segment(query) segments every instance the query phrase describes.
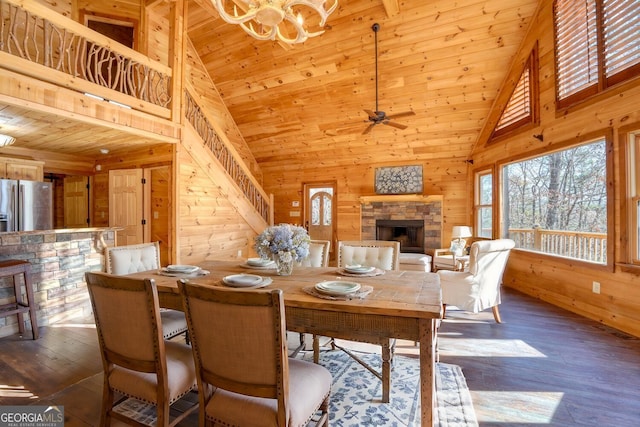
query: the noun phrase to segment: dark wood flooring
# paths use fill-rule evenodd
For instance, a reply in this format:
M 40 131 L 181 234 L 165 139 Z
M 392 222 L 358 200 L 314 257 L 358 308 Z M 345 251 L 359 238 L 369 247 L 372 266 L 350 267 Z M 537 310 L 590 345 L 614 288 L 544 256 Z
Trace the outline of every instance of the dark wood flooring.
M 469 387 L 480 426 L 601 426 L 630 427 L 640 425 L 640 340 L 508 289 L 504 289 L 501 310 L 504 324 L 495 324 L 490 311 L 476 315 L 450 310 L 441 326 L 439 338 L 440 361 L 461 365 Z M 99 419 L 102 378 L 95 328 L 90 322 L 75 321 L 40 328 L 40 340 L 35 341 L 17 336 L 0 338 L 0 405 L 47 404 L 64 405 L 67 426 L 95 426 Z M 397 353 L 415 354 L 416 350 L 411 343 L 400 343 Z M 196 425 L 197 418 L 191 417 L 180 425 Z

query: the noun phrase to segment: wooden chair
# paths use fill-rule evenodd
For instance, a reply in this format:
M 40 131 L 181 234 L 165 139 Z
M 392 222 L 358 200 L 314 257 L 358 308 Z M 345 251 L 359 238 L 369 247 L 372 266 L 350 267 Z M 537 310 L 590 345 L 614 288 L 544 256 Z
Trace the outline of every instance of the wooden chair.
M 327 267 L 328 265 L 329 259 L 330 241 L 326 240 L 311 240 L 309 243 L 309 254 L 307 258 L 299 262 L 298 265 L 304 267 Z
M 399 270 L 400 241 L 392 241 L 365 240 L 367 241 L 338 241 L 338 267 L 343 268 L 347 265 L 357 264 L 376 267 L 385 270 Z M 332 347 L 342 350 L 371 372 L 382 381 L 383 387 L 382 402 L 389 402 L 390 398 L 391 378 L 391 365 L 395 344 L 395 339 L 382 337 L 377 340 L 372 340 L 368 343 L 381 346 L 382 369 L 381 373 L 366 363 L 350 350 L 342 346 L 336 344 L 335 339 L 331 339 L 330 343 Z M 319 342 L 318 337 L 314 335 L 314 362 L 319 362 Z M 343 337 L 349 340 L 350 337 Z
M 198 380 L 200 407 L 200 425 L 243 426 L 304 426 L 318 411 L 322 412 L 316 425 L 328 426 L 329 397 L 332 378 L 326 367 L 287 357 L 283 294 L 281 290 L 242 290 L 211 287 L 179 281 L 178 285 L 182 296 L 189 327 Z
M 105 258 L 106 272 L 110 274 L 119 275 L 125 275 L 138 272 L 156 270 L 161 268 L 159 242 L 157 242 L 111 247 L 106 248 L 105 253 Z M 164 339 L 170 339 L 184 333 L 186 342 L 190 342 L 187 332 L 187 326 L 184 313 L 177 310 L 166 309 L 162 309 L 160 314 L 163 334 Z
M 501 302 L 500 291 L 503 273 L 511 250 L 515 245 L 514 241 L 509 239 L 492 240 L 476 241 L 471 245 L 468 268 L 464 271 L 451 271 L 443 270 L 439 271 L 444 307 L 448 305 L 455 306 L 461 309 L 475 313 L 491 308 L 497 324 L 502 322 L 498 308 Z
M 112 418 L 131 424 L 141 425 L 113 409 L 120 403 L 130 397 L 155 405 L 157 413 L 157 426 L 174 426 L 197 408 L 197 404 L 193 405 L 173 420 L 170 420 L 170 406 L 188 393 L 197 389 L 195 367 L 190 346 L 183 343 L 164 340 L 159 326 L 160 316 L 157 291 L 153 279 L 136 279 L 96 272 L 87 272 L 85 275 L 95 319 L 104 370 L 104 380 L 101 419 L 100 426 L 109 426 Z M 125 396 L 115 402 L 116 394 Z

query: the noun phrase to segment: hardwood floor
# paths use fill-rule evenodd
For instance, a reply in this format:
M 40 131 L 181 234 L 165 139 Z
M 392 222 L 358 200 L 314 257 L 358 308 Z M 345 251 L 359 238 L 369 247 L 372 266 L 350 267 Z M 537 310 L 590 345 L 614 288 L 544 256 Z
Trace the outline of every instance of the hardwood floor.
M 614 426 L 619 427 L 639 425 L 640 419 L 640 401 L 637 397 L 640 380 L 640 340 L 508 289 L 504 289 L 501 310 L 504 324 L 496 324 L 490 311 L 475 315 L 449 309 L 440 329 L 439 340 L 440 361 L 461 366 L 467 380 L 480 426 Z M 13 336 L 0 339 L 0 405 L 55 404 L 65 406 L 66 426 L 95 426 L 99 419 L 102 377 L 95 330 L 92 324 L 79 322 L 42 327 L 38 341 Z M 416 350 L 412 343 L 399 343 L 397 354 L 416 355 Z M 180 425 L 197 425 L 197 418 L 192 416 Z

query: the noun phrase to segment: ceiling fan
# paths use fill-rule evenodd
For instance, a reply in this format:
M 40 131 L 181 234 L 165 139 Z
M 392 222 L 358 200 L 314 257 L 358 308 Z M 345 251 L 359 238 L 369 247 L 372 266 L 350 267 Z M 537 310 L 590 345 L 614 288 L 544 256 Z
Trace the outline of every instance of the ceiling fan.
M 387 115 L 384 111 L 380 111 L 378 107 L 378 41 L 377 34 L 380 28 L 379 23 L 373 23 L 372 30 L 374 31 L 375 49 L 375 74 L 376 96 L 376 100 L 375 111 L 367 109 L 363 110 L 367 113 L 368 119 L 364 122 L 370 122 L 369 126 L 363 131 L 363 134 L 367 134 L 372 130 L 374 126 L 381 123 L 387 125 L 400 129 L 406 129 L 408 125 L 401 124 L 392 120 L 401 117 L 415 115 L 414 111 L 410 111 L 389 115 Z

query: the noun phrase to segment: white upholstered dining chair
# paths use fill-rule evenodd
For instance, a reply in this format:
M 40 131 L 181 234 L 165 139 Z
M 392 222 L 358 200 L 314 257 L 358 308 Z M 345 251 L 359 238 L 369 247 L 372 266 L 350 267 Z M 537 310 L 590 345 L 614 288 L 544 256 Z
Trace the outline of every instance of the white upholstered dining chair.
M 502 277 L 511 250 L 515 245 L 514 241 L 509 239 L 475 241 L 471 246 L 468 266 L 465 271 L 457 271 L 439 270 L 443 301 L 444 307 L 453 306 L 466 311 L 477 313 L 491 307 L 497 324 L 502 322 L 499 312 L 498 306 L 501 302 L 500 288 L 502 283 Z
M 139 272 L 156 270 L 161 268 L 159 242 L 151 242 L 139 244 L 110 247 L 106 248 L 105 253 L 105 264 L 107 273 L 115 275 L 125 275 Z M 166 309 L 162 309 L 160 314 L 164 339 L 169 339 L 184 333 L 188 343 L 187 325 L 184 313 L 178 310 Z
M 338 241 L 338 267 L 343 268 L 348 265 L 355 264 L 372 267 L 376 267 L 382 270 L 399 270 L 400 241 L 364 240 L 362 241 Z M 391 383 L 391 365 L 395 343 L 395 339 L 384 337 L 366 342 L 381 346 L 382 372 L 380 373 L 366 363 L 350 350 L 342 346 L 336 344 L 335 339 L 331 338 L 330 342 L 331 346 L 340 349 L 364 366 L 382 381 L 382 402 L 389 402 Z M 314 361 L 319 361 L 319 342 L 318 337 L 314 336 Z
M 329 261 L 330 241 L 326 240 L 310 240 L 309 245 L 309 253 L 308 257 L 297 263 L 298 266 L 307 267 L 327 267 Z

